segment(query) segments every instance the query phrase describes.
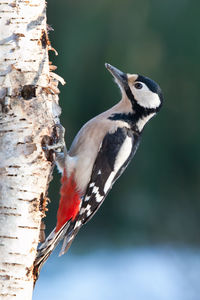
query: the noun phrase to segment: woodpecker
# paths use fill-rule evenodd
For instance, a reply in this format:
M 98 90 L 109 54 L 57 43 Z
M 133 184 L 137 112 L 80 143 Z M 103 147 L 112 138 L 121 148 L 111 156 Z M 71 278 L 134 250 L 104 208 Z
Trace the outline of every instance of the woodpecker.
M 161 108 L 163 101 L 163 97 L 162 92 L 158 84 L 149 78 L 141 75 L 124 73 L 113 66 L 105 63 L 107 70 L 111 73 L 120 89 L 122 97 L 120 102 L 108 110 L 102 113 L 89 121 L 80 129 L 73 142 L 68 152 L 65 146 L 63 151 L 56 154 L 56 161 L 58 168 L 62 173 L 59 208 L 57 214 L 57 223 L 55 228 L 40 247 L 36 258 L 35 265 L 39 270 L 48 257 L 62 239 L 64 239 L 60 255 L 64 254 L 69 248 L 76 235 L 82 226 L 88 222 L 97 211 L 115 182 L 124 171 L 134 155 L 139 145 L 144 126 Z

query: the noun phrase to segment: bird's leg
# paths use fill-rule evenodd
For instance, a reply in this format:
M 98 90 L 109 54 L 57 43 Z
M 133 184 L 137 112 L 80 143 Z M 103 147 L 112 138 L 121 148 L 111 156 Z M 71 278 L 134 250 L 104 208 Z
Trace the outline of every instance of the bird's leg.
M 65 152 L 66 148 L 64 137 L 65 133 L 65 128 L 60 124 L 55 124 L 53 128 L 53 139 L 52 144 L 48 145 L 47 144 L 43 147 L 46 147 L 46 150 L 52 150 L 56 153 L 58 153 Z
M 50 146 L 51 148 L 51 150 L 53 150 L 55 154 L 55 160 L 58 170 L 62 173 L 64 169 L 65 165 L 65 159 L 67 155 L 67 150 L 64 138 L 65 134 L 65 128 L 60 124 L 56 124 L 54 127 L 54 134 L 56 138 L 54 144 Z
M 65 158 L 67 154 L 67 150 L 64 138 L 65 132 L 65 128 L 60 124 L 55 124 L 53 128 L 53 133 L 50 139 L 50 140 L 43 141 L 43 143 L 42 147 L 47 156 L 51 158 L 51 157 L 53 158 L 49 160 L 54 160 L 56 163 L 59 170 L 60 171 L 62 172 L 64 168 L 65 164 Z

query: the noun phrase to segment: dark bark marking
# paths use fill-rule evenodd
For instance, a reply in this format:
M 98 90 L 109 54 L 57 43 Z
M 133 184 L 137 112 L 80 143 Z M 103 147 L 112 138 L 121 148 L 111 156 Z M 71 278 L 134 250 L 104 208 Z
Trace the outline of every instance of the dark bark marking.
M 36 86 L 34 85 L 24 85 L 21 92 L 21 96 L 26 100 L 30 100 L 34 97 L 36 97 Z
M 42 32 L 41 38 L 40 39 L 43 50 L 44 49 L 51 44 L 50 43 L 50 42 L 48 38 L 47 32 L 43 29 Z

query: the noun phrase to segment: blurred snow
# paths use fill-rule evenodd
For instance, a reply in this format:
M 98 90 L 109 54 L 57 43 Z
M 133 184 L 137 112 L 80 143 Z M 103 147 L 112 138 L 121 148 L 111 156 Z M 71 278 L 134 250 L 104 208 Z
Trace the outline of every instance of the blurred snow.
M 161 247 L 141 247 L 132 249 L 115 251 L 111 249 L 100 250 L 86 255 L 77 255 L 69 253 L 59 258 L 53 255 L 43 269 L 35 289 L 33 300 L 39 300 L 44 299 L 53 300 L 58 299 L 67 300 L 71 299 L 76 300 L 119 300 L 123 299 L 130 300 L 200 300 L 200 249 Z

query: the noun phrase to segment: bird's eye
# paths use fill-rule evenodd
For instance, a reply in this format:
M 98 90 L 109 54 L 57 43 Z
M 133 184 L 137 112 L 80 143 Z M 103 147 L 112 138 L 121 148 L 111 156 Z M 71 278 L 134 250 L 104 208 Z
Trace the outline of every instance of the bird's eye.
M 137 81 L 134 85 L 135 88 L 138 89 L 142 89 L 143 85 L 142 83 L 138 82 Z

